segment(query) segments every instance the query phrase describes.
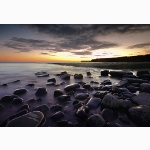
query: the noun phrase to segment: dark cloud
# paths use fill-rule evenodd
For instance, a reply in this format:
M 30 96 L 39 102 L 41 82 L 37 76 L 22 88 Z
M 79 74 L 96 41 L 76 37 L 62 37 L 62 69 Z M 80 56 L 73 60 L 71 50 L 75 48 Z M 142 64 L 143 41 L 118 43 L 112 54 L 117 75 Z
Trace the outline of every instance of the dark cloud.
M 84 51 L 80 52 L 70 52 L 76 55 L 91 55 L 93 53 L 89 51 Z
M 45 55 L 49 55 L 49 53 L 41 53 L 39 54 Z
M 150 43 L 141 43 L 143 44 L 138 44 L 130 46 L 127 48 L 130 49 L 141 48 L 145 48 L 150 47 Z

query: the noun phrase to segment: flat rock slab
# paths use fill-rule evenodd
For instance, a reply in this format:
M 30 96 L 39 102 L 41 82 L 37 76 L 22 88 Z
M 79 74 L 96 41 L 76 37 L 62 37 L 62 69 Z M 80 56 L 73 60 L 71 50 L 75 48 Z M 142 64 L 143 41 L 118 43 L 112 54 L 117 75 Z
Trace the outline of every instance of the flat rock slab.
M 138 105 L 145 105 L 150 106 L 150 94 L 148 93 L 143 92 L 141 93 L 136 96 L 132 97 L 131 101 L 137 104 Z
M 42 112 L 38 111 L 35 111 L 31 112 L 21 116 L 14 119 L 9 122 L 8 121 L 7 127 L 37 127 L 41 125 L 41 124 L 44 120 L 44 114 Z

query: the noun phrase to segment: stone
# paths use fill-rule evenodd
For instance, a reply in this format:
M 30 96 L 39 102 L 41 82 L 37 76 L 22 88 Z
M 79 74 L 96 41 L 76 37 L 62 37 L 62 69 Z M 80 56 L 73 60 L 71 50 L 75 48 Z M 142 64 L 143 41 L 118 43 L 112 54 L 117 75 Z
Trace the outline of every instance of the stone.
M 127 109 L 126 108 L 128 109 L 132 107 L 133 105 L 131 101 L 129 100 L 120 100 L 120 107 Z
M 57 112 L 51 116 L 52 119 L 56 119 L 56 120 L 64 117 L 66 115 L 61 111 L 59 111 Z
M 16 89 L 13 93 L 13 94 L 18 95 L 20 95 L 26 93 L 28 90 L 24 88 L 20 89 Z
M 98 98 L 103 99 L 106 94 L 108 94 L 108 91 L 99 91 L 95 93 L 94 94 L 93 96 Z
M 66 120 L 60 120 L 62 121 L 57 121 L 57 125 L 60 127 L 68 127 L 68 121 Z
M 39 74 L 41 75 L 37 75 L 37 77 L 48 77 L 50 75 L 48 74 Z
M 35 75 L 40 75 L 47 74 L 47 72 L 39 72 L 35 73 Z
M 150 93 L 150 84 L 148 83 L 142 83 L 140 86 L 140 90 L 143 92 Z
M 91 84 L 99 84 L 99 82 L 95 81 L 90 81 Z
M 8 86 L 8 84 L 2 84 L 2 86 Z
M 112 87 L 113 86 L 109 86 L 105 85 L 107 86 L 102 86 L 100 90 L 103 91 L 111 91 Z
M 133 107 L 128 110 L 129 114 L 133 121 L 134 121 L 140 125 L 140 126 L 149 127 L 150 127 L 150 107 L 148 106 L 142 105 L 137 106 Z
M 101 99 L 99 98 L 93 98 L 89 99 L 89 100 L 86 105 L 91 109 L 95 109 L 96 108 L 100 105 Z
M 150 73 L 146 70 L 139 70 L 141 71 L 137 71 L 137 76 L 140 76 L 144 74 L 148 74 Z
M 35 107 L 32 111 L 39 111 L 43 113 L 45 116 L 46 114 L 49 110 L 50 110 L 48 106 L 48 105 L 45 104 L 40 106 Z
M 69 80 L 70 78 L 70 74 L 64 74 L 59 77 L 64 80 Z
M 141 83 L 139 84 L 144 83 L 148 83 L 148 80 L 139 79 L 131 78 L 126 78 L 126 79 L 130 84 L 135 83 Z
M 138 90 L 133 86 L 127 86 L 127 88 L 130 92 L 134 93 Z
M 42 112 L 38 111 L 33 111 L 35 112 L 31 112 L 21 116 L 14 119 L 9 122 L 8 121 L 7 127 L 35 127 L 42 126 L 44 120 L 44 116 Z
M 76 88 L 75 90 L 76 92 L 85 93 L 87 92 L 87 89 L 83 88 Z
M 24 102 L 25 101 L 21 98 L 14 98 L 12 102 L 14 104 L 20 104 Z
M 101 114 L 102 116 L 106 122 L 112 121 L 114 118 L 114 114 L 113 110 L 106 108 L 101 112 Z
M 142 79 L 146 79 L 146 77 L 149 81 L 150 79 L 150 74 L 143 74 L 141 75 L 137 78 Z
M 71 100 L 69 95 L 62 95 L 60 96 L 56 99 L 60 102 L 72 101 Z
M 139 105 L 145 105 L 150 106 L 150 94 L 148 93 L 143 92 L 141 93 L 140 93 L 136 96 L 132 97 L 131 101 L 136 104 Z
M 54 97 L 58 97 L 64 94 L 62 90 L 58 89 L 57 88 L 54 92 Z
M 5 103 L 12 102 L 14 98 L 18 98 L 18 96 L 16 95 L 5 95 L 5 96 L 1 98 L 0 103 Z
M 89 110 L 88 106 L 80 106 L 82 107 L 78 108 L 79 109 L 75 112 L 76 116 L 80 118 L 80 119 L 84 119 L 87 118 L 88 112 L 89 114 Z
M 88 76 L 92 75 L 91 72 L 87 72 L 87 76 Z
M 88 89 L 92 88 L 91 87 L 90 84 L 85 84 L 84 83 L 83 88 Z
M 52 82 L 56 83 L 56 79 L 55 78 L 51 78 L 46 81 L 48 82 Z
M 118 81 L 120 82 L 116 85 L 121 87 L 128 86 L 131 84 L 127 81 L 129 80 L 126 80 L 124 77 L 121 81 Z
M 55 82 L 47 82 L 46 85 L 50 86 L 51 85 L 55 85 Z
M 43 95 L 47 94 L 47 89 L 43 87 L 39 87 L 35 93 L 37 95 Z
M 65 92 L 67 92 L 74 91 L 76 88 L 80 88 L 80 84 L 76 83 L 68 85 L 64 88 Z
M 75 98 L 76 99 L 80 100 L 84 100 L 89 97 L 89 94 L 87 93 L 80 93 L 76 95 Z
M 58 104 L 51 106 L 50 110 L 54 112 L 61 111 L 62 110 L 62 106 Z
M 0 111 L 4 110 L 4 107 L 1 103 L 0 106 Z
M 93 114 L 95 115 L 91 115 L 88 119 L 87 122 L 88 126 L 93 127 L 103 127 L 106 123 L 106 122 L 103 117 L 99 114 Z
M 75 74 L 74 77 L 74 79 L 83 79 L 83 75 L 81 74 Z
M 119 102 L 117 98 L 111 94 L 106 94 L 108 95 L 104 95 L 106 96 L 102 99 L 101 104 L 106 107 L 114 108 L 118 108 L 119 106 Z
M 113 83 L 109 80 L 104 80 L 102 83 L 101 81 L 101 85 L 111 85 Z
M 28 86 L 34 86 L 34 84 L 33 83 L 29 83 L 29 84 L 26 85 Z
M 105 70 L 101 71 L 101 76 L 108 76 L 109 72 L 108 70 Z
M 73 102 L 74 109 L 75 108 L 77 109 L 84 105 L 84 103 L 80 101 L 76 100 Z
M 19 112 L 25 109 L 29 111 L 30 110 L 30 106 L 27 104 L 26 104 L 22 106 L 16 111 Z
M 14 80 L 16 81 L 12 81 L 12 83 L 20 82 L 20 80 Z
M 131 85 L 135 87 L 140 87 L 140 83 L 132 83 Z
M 127 74 L 122 77 L 124 78 L 138 78 L 134 75 L 129 75 Z
M 121 77 L 121 79 L 124 75 L 128 74 L 126 75 L 133 75 L 133 73 L 131 72 L 117 71 L 110 71 L 109 74 L 113 77 Z

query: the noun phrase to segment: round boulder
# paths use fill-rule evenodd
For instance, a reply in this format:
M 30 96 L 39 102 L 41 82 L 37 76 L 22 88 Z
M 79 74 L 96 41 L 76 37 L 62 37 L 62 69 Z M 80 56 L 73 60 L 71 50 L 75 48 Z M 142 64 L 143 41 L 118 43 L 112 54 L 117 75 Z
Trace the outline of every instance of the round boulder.
M 43 95 L 47 94 L 47 89 L 43 87 L 40 87 L 40 89 L 39 87 L 35 93 L 37 95 Z

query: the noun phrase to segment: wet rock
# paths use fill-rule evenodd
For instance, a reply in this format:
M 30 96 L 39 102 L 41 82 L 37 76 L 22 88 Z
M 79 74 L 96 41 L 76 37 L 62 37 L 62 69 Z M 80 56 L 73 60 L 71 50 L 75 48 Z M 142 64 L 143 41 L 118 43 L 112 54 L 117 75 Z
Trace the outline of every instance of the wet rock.
M 119 118 L 118 118 L 122 123 L 126 125 L 131 126 L 131 123 L 127 116 L 123 115 L 125 116 L 119 116 Z
M 56 120 L 64 117 L 66 115 L 61 111 L 56 112 L 54 115 L 51 116 L 52 119 L 56 119 Z
M 5 103 L 12 102 L 14 98 L 18 98 L 18 96 L 16 95 L 5 95 L 5 96 L 1 98 L 0 103 Z
M 50 110 L 54 112 L 61 111 L 62 110 L 62 106 L 57 104 L 52 106 L 51 106 Z
M 111 109 L 105 108 L 102 112 L 101 114 L 105 121 L 108 122 L 113 120 L 114 118 L 114 113 Z
M 20 95 L 26 93 L 28 90 L 24 88 L 20 89 L 16 89 L 13 93 L 13 94 L 18 95 Z
M 14 104 L 20 104 L 24 102 L 25 101 L 21 98 L 14 98 L 12 102 Z
M 89 110 L 88 106 L 81 106 L 75 113 L 77 117 L 80 117 L 78 118 L 83 119 L 87 118 L 88 112 L 89 114 Z
M 73 102 L 74 108 L 76 108 L 77 109 L 84 105 L 84 103 L 80 101 L 76 100 Z
M 129 75 L 127 74 L 122 77 L 124 78 L 138 78 L 134 75 Z
M 138 83 L 132 83 L 131 85 L 135 87 L 140 87 L 140 84 Z
M 118 123 L 112 122 L 108 122 L 106 125 L 106 127 L 123 127 Z
M 126 109 L 127 107 L 127 109 L 132 107 L 133 105 L 131 101 L 129 100 L 120 100 L 120 107 L 121 107 Z
M 64 88 L 65 92 L 67 92 L 74 91 L 76 88 L 80 88 L 80 84 L 76 83 L 68 85 Z
M 76 88 L 75 90 L 76 92 L 85 93 L 87 92 L 87 89 L 83 88 Z
M 95 81 L 90 81 L 91 84 L 99 84 L 99 82 Z
M 98 107 L 101 101 L 101 99 L 99 98 L 93 98 L 89 99 L 89 100 L 86 105 L 91 109 L 94 109 Z
M 34 98 L 32 98 L 27 101 L 28 103 L 32 103 L 36 102 L 36 99 Z
M 2 84 L 2 86 L 8 86 L 8 84 Z
M 127 86 L 127 88 L 130 92 L 134 93 L 138 90 L 133 86 Z
M 56 83 L 56 79 L 55 78 L 51 78 L 46 81 L 48 82 L 52 82 Z
M 112 87 L 113 86 L 109 86 L 105 85 L 107 86 L 102 86 L 100 90 L 103 91 L 111 91 Z
M 93 114 L 95 115 L 91 115 L 88 119 L 87 122 L 88 126 L 93 127 L 103 127 L 106 123 L 106 122 L 103 117 L 99 114 Z
M 74 95 L 74 91 L 69 91 L 71 92 L 65 93 L 70 96 L 73 95 Z
M 123 78 L 120 82 L 119 80 L 119 83 L 116 85 L 121 87 L 128 86 L 131 84 L 128 82 L 129 81 Z
M 70 78 L 70 74 L 64 74 L 59 77 L 64 80 L 69 80 Z
M 59 96 L 64 94 L 62 90 L 58 89 L 57 88 L 54 92 L 54 97 L 59 97 Z
M 146 70 L 140 70 L 142 71 L 137 71 L 137 76 L 140 76 L 144 74 L 148 74 L 150 73 Z
M 101 85 L 111 85 L 113 83 L 109 80 L 104 80 L 102 83 L 101 81 Z
M 105 70 L 101 71 L 101 76 L 108 76 L 109 72 L 108 70 Z
M 30 106 L 27 104 L 26 104 L 22 106 L 16 111 L 19 112 L 25 109 L 29 111 L 30 110 Z
M 129 114 L 133 121 L 135 121 L 137 123 L 141 126 L 148 127 L 150 126 L 150 107 L 149 106 L 141 105 L 139 106 L 133 107 L 128 110 L 129 112 Z
M 51 85 L 55 85 L 55 82 L 47 82 L 46 85 L 50 86 Z
M 92 75 L 91 72 L 87 72 L 87 76 L 88 76 Z
M 133 75 L 133 73 L 131 72 L 117 71 L 110 71 L 109 74 L 113 77 L 121 77 L 121 79 L 124 75 L 128 74 L 126 75 Z
M 7 127 L 37 127 L 42 125 L 44 120 L 44 116 L 42 112 L 38 111 L 34 111 L 36 112 L 31 112 L 16 118 L 8 122 Z
M 122 92 L 122 95 L 126 98 L 131 98 L 135 96 L 136 95 L 130 92 Z
M 4 110 L 4 107 L 1 103 L 0 106 L 0 111 Z
M 150 84 L 148 83 L 142 83 L 140 86 L 141 91 L 143 92 L 150 93 Z
M 36 101 L 39 102 L 43 101 L 43 98 L 37 98 Z
M 56 99 L 60 102 L 72 101 L 71 100 L 69 95 L 62 95 L 60 96 Z
M 119 102 L 117 98 L 111 94 L 107 94 L 102 100 L 101 103 L 104 107 L 117 108 L 119 107 Z
M 150 74 L 143 74 L 138 77 L 140 79 L 146 79 L 150 80 Z
M 81 74 L 75 74 L 74 77 L 74 79 L 83 79 L 83 75 Z
M 40 75 L 47 74 L 47 72 L 43 72 L 45 71 L 41 72 L 43 71 L 35 73 L 35 75 Z
M 136 96 L 132 97 L 131 101 L 136 104 L 139 105 L 145 105 L 150 106 L 150 94 L 148 93 L 143 92 L 141 93 Z
M 66 71 L 62 71 L 61 74 L 61 75 L 66 74 L 68 73 Z
M 60 83 L 60 85 L 63 85 L 67 83 L 63 81 L 63 82 Z
M 45 116 L 46 114 L 49 110 L 49 109 L 48 105 L 45 104 L 40 106 L 35 107 L 32 111 L 39 111 L 42 112 Z
M 139 84 L 144 83 L 148 83 L 148 80 L 137 79 L 131 78 L 126 78 L 126 79 L 130 84 L 135 83 L 141 83 Z
M 29 83 L 29 84 L 26 85 L 28 86 L 34 86 L 34 84 L 33 83 Z
M 40 74 L 42 75 L 37 75 L 37 77 L 48 77 L 50 75 L 48 74 Z
M 80 100 L 84 100 L 89 97 L 89 94 L 87 93 L 80 93 L 76 95 L 75 98 L 76 99 Z
M 125 88 L 118 88 L 118 93 L 129 92 L 129 89 Z M 131 88 L 132 88 L 132 87 L 131 86 Z
M 108 91 L 98 91 L 100 92 L 96 92 L 93 96 L 98 98 L 103 99 L 106 94 L 108 94 Z
M 39 87 L 35 93 L 37 95 L 43 95 L 47 94 L 47 89 L 43 87 L 40 87 L 40 89 Z
M 88 89 L 92 88 L 91 87 L 91 85 L 89 84 L 85 84 L 84 83 L 83 88 Z

